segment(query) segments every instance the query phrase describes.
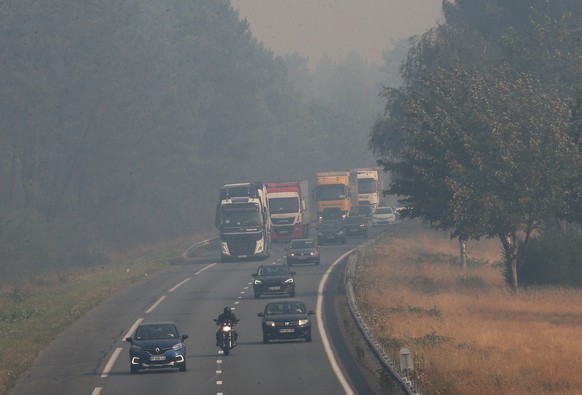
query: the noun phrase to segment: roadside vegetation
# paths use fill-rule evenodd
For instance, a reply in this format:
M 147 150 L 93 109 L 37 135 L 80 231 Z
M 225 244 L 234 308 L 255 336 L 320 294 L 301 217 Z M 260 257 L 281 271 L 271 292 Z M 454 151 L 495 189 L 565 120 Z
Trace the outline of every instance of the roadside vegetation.
M 357 270 L 356 293 L 359 305 L 378 337 L 389 347 L 396 362 L 401 348 L 408 347 L 414 352 L 414 369 L 410 376 L 418 382 L 424 395 L 443 394 L 561 394 L 582 394 L 582 358 L 582 343 L 578 340 L 582 330 L 582 289 L 554 286 L 525 288 L 516 293 L 506 286 L 503 271 L 501 251 L 498 245 L 490 240 L 470 242 L 468 246 L 468 266 L 466 270 L 459 270 L 459 245 L 445 233 L 427 229 L 419 225 L 407 225 L 397 230 L 360 259 Z
M 16 381 L 34 362 L 39 353 L 61 332 L 91 309 L 110 297 L 112 293 L 137 281 L 152 273 L 165 267 L 169 258 L 175 257 L 178 251 L 186 248 L 187 241 L 174 244 L 166 244 L 144 249 L 138 249 L 127 255 L 111 257 L 113 264 L 86 269 L 72 270 L 59 274 L 30 276 L 27 282 L 20 282 L 12 286 L 3 286 L 0 296 L 0 394 L 6 394 Z

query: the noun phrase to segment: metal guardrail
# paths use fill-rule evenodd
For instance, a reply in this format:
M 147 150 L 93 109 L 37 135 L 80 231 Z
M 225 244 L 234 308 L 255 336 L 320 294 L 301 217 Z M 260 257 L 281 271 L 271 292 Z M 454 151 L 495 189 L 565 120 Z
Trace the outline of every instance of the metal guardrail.
M 344 278 L 346 294 L 350 311 L 360 331 L 384 368 L 396 382 L 403 392 L 408 395 L 421 395 L 417 385 L 413 382 L 409 380 L 407 376 L 402 375 L 394 360 L 391 356 L 387 348 L 375 335 L 372 329 L 367 323 L 365 319 L 359 310 L 354 290 L 353 283 L 355 268 L 363 248 L 369 248 L 370 243 L 366 243 L 365 245 L 357 249 L 354 253 L 350 255 Z
M 197 249 L 211 244 L 219 240 L 219 237 L 214 237 L 209 239 L 208 239 L 197 242 L 190 246 L 181 256 L 184 259 L 188 259 L 191 255 L 192 252 Z

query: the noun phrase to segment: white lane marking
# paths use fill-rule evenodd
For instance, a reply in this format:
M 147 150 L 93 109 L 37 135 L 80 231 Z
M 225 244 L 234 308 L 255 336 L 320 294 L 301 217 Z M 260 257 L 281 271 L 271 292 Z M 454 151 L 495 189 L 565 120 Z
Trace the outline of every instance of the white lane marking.
M 197 275 L 208 269 L 213 266 L 217 264 L 218 263 L 212 263 L 196 272 L 193 274 Z
M 240 302 L 239 301 L 235 301 L 235 305 L 239 304 Z
M 158 301 L 152 305 L 149 309 L 144 312 L 146 313 L 151 313 L 166 297 L 167 296 L 163 295 L 158 299 Z
M 222 372 L 221 370 L 216 370 L 216 374 L 218 375 L 223 373 Z
M 222 385 L 222 381 L 217 381 L 216 384 L 218 385 Z
M 92 395 L 100 395 L 101 392 L 103 388 L 101 387 L 97 387 L 93 390 Z
M 143 320 L 143 318 L 139 318 L 131 327 L 125 336 L 126 337 L 123 337 L 122 341 L 126 341 L 124 340 L 128 337 L 131 337 L 135 331 L 138 325 L 140 325 Z
M 190 280 L 192 278 L 187 278 L 170 289 L 169 292 L 173 292 L 174 291 L 179 287 Z
M 120 347 L 115 349 L 111 357 L 105 367 L 102 374 L 101 373 L 101 378 L 107 378 L 109 373 L 110 373 L 112 368 L 120 354 L 122 350 L 122 348 Z
M 338 364 L 330 344 L 325 327 L 322 314 L 323 292 L 324 287 L 331 272 L 335 265 L 336 265 L 348 255 L 352 253 L 354 249 L 352 249 L 344 254 L 335 261 L 332 264 L 326 271 L 319 284 L 317 301 L 316 314 L 318 325 L 319 333 L 323 343 L 328 359 L 335 374 L 347 395 L 353 395 L 354 393 Z

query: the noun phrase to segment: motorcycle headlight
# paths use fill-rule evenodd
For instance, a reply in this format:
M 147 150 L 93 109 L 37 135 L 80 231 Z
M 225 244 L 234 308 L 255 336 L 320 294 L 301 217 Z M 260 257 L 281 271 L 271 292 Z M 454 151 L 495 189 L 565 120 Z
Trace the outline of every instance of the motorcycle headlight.
M 183 347 L 183 343 L 178 343 L 174 345 L 173 344 L 172 349 L 176 351 L 182 349 Z
M 292 284 L 294 282 L 293 278 L 290 278 L 284 281 L 286 282 L 283 283 L 288 284 Z
M 309 319 L 302 319 L 298 321 L 298 325 L 301 326 L 307 325 L 310 322 Z
M 222 327 L 222 331 L 225 332 L 229 332 L 231 331 L 231 327 L 229 325 L 225 325 Z

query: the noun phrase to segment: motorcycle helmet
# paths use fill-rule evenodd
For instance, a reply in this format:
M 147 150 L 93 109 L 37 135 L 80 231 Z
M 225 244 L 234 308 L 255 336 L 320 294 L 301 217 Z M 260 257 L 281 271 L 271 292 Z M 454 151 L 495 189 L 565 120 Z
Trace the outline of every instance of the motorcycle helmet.
M 231 308 L 229 307 L 225 307 L 224 309 L 224 313 L 226 314 L 230 314 L 231 312 Z

